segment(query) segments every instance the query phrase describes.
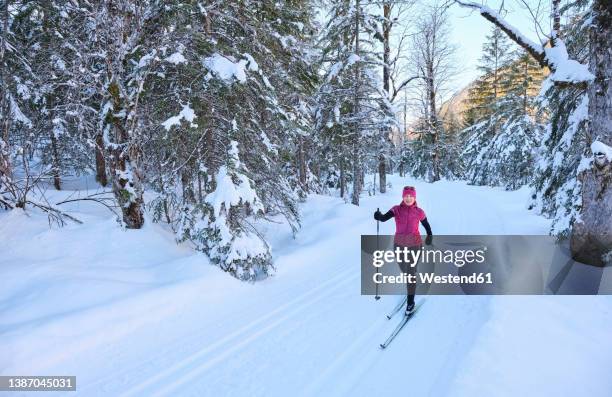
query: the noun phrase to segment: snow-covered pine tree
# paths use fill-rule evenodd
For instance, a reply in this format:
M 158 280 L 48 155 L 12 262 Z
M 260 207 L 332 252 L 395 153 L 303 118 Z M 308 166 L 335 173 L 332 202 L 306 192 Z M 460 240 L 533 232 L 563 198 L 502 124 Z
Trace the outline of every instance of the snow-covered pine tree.
M 462 131 L 462 138 L 465 143 L 461 156 L 465 167 L 465 176 L 472 184 L 502 186 L 508 189 L 515 189 L 530 182 L 534 165 L 535 147 L 538 143 L 539 128 L 534 117 L 534 98 L 543 77 L 538 64 L 527 54 L 522 51 L 514 50 L 499 28 L 494 27 L 485 44 L 479 67 L 483 74 L 470 88 L 466 113 L 466 121 L 471 124 Z
M 2 88 L 0 94 L 0 205 L 4 208 L 25 207 L 26 192 L 29 187 L 29 181 L 20 181 L 14 166 L 18 156 L 27 164 L 30 152 L 30 144 L 33 133 L 33 127 L 31 105 L 36 89 L 30 72 L 31 62 L 28 52 L 35 43 L 26 37 L 26 33 L 32 21 L 31 12 L 34 5 L 21 1 L 4 1 L 0 6 L 0 84 Z
M 612 39 L 611 27 L 612 11 L 607 0 L 578 1 L 572 2 L 565 8 L 582 8 L 588 16 L 585 20 L 584 26 L 588 26 L 588 65 L 583 62 L 584 58 L 577 58 L 569 53 L 562 34 L 561 21 L 562 10 L 559 0 L 552 0 L 551 29 L 546 43 L 536 43 L 527 38 L 518 30 L 513 28 L 497 13 L 486 6 L 478 3 L 460 0 L 453 0 L 461 6 L 478 10 L 481 15 L 502 29 L 509 37 L 533 56 L 541 66 L 549 68 L 552 72 L 546 81 L 561 87 L 586 88 L 588 97 L 588 122 L 586 140 L 587 148 L 584 152 L 577 178 L 580 182 L 581 203 L 579 212 L 568 209 L 565 215 L 571 228 L 570 247 L 573 259 L 592 265 L 603 266 L 610 261 L 610 247 L 612 243 L 612 224 L 607 221 L 612 215 L 612 189 L 609 189 L 609 169 L 612 147 L 612 127 L 610 107 L 612 100 L 612 86 L 608 83 L 612 77 L 612 57 L 608 46 Z M 582 118 L 583 111 L 574 114 L 571 124 L 576 125 L 578 119 Z M 576 111 L 584 106 L 577 106 Z M 555 153 L 559 148 L 555 145 Z M 572 212 L 580 215 L 572 216 Z M 563 145 L 567 145 L 568 138 Z
M 258 217 L 281 215 L 296 230 L 299 225 L 297 202 L 309 188 L 316 189 L 317 183 L 311 172 L 306 150 L 310 145 L 311 128 L 309 95 L 316 79 L 309 52 L 312 29 L 312 10 L 308 4 L 260 2 L 240 3 L 229 2 L 206 5 L 184 4 L 172 19 L 170 27 L 175 48 L 164 48 L 161 65 L 153 80 L 157 88 L 144 97 L 155 132 L 146 147 L 155 159 L 148 168 L 149 178 L 161 195 L 152 205 L 157 220 L 166 220 L 174 226 L 179 241 L 190 240 L 222 268 L 240 279 L 251 280 L 264 276 L 272 270 L 270 248 L 256 228 Z
M 461 154 L 462 160 L 465 165 L 465 176 L 472 184 L 496 184 L 491 180 L 495 179 L 494 173 L 488 160 L 496 161 L 494 154 L 489 152 L 493 141 L 503 123 L 497 108 L 499 104 L 498 99 L 503 95 L 502 82 L 502 76 L 511 61 L 512 46 L 504 33 L 498 28 L 494 26 L 483 45 L 481 58 L 479 59 L 478 70 L 483 74 L 471 85 L 466 102 L 467 108 L 464 115 L 466 127 L 462 134 L 462 139 L 465 143 L 465 147 Z
M 284 159 L 282 174 L 289 182 L 291 187 L 302 200 L 309 191 L 320 191 L 320 186 L 317 177 L 312 170 L 317 168 L 313 158 L 313 139 L 312 118 L 313 96 L 319 84 L 318 73 L 318 56 L 315 46 L 316 35 L 319 27 L 316 21 L 317 10 L 313 1 L 268 1 L 261 2 L 257 14 L 261 31 L 266 32 L 264 45 L 272 56 L 262 57 L 259 61 L 260 67 L 266 72 L 271 85 L 275 87 L 279 104 L 286 113 L 280 131 L 276 131 L 279 159 Z
M 393 110 L 386 93 L 382 88 L 375 67 L 380 64 L 380 56 L 375 50 L 374 35 L 380 35 L 379 18 L 370 8 L 359 1 L 348 0 L 335 2 L 331 6 L 320 44 L 322 50 L 322 62 L 325 68 L 325 75 L 316 97 L 315 125 L 321 157 L 325 167 L 322 171 L 324 181 L 328 183 L 336 183 L 342 197 L 347 193 L 347 182 L 352 182 L 351 203 L 358 205 L 363 183 L 362 177 L 366 169 L 374 171 L 378 169 L 381 146 L 387 144 L 384 133 L 396 124 Z
M 78 32 L 82 30 L 82 16 L 78 8 L 65 2 L 35 2 L 38 24 L 31 26 L 29 34 L 36 38 L 36 46 L 30 54 L 32 61 L 32 75 L 36 84 L 38 97 L 33 105 L 37 116 L 33 119 L 38 138 L 36 150 L 41 156 L 41 173 L 48 169 L 56 189 L 60 190 L 63 176 L 81 174 L 92 169 L 91 156 L 92 150 L 86 139 L 87 129 L 84 125 L 85 115 L 83 115 L 84 104 L 77 88 L 82 84 L 79 58 L 80 54 L 75 46 Z M 90 130 L 92 124 L 87 122 Z M 89 114 L 89 118 L 96 118 Z
M 504 92 L 503 96 L 498 101 L 497 111 L 501 116 L 503 123 L 500 127 L 500 133 L 494 138 L 497 152 L 497 166 L 494 172 L 498 180 L 497 184 L 513 190 L 532 182 L 536 156 L 536 148 L 540 144 L 542 121 L 536 112 L 536 98 L 544 75 L 543 71 L 531 56 L 520 49 L 515 55 L 507 72 L 503 74 L 502 88 Z
M 1 70 L 10 73 L 11 77 L 4 86 L 10 88 L 3 92 L 11 96 L 12 112 L 5 120 L 9 127 L 4 131 L 11 137 L 13 158 L 19 153 L 21 160 L 13 163 L 19 165 L 19 182 L 8 189 L 13 197 L 19 196 L 19 206 L 23 206 L 26 192 L 32 191 L 32 184 L 45 184 L 51 181 L 59 190 L 63 176 L 83 173 L 94 168 L 91 160 L 93 152 L 88 137 L 97 127 L 97 111 L 92 79 L 88 79 L 85 65 L 90 64 L 87 51 L 90 43 L 86 43 L 91 28 L 87 23 L 87 7 L 75 7 L 73 3 L 55 1 L 5 2 L 2 6 L 9 3 L 7 45 L 2 47 L 11 54 L 11 63 Z
M 538 159 L 532 185 L 533 189 L 529 208 L 552 219 L 551 234 L 561 236 L 568 236 L 572 225 L 577 217 L 581 206 L 581 183 L 577 176 L 583 167 L 587 166 L 587 161 L 582 162 L 583 155 L 587 150 L 589 139 L 587 131 L 588 115 L 588 97 L 586 88 L 580 85 L 566 86 L 558 86 L 548 79 L 543 83 L 539 100 L 539 114 L 548 120 L 538 150 Z M 589 23 L 591 13 L 587 2 L 579 1 L 570 3 L 560 11 L 567 15 L 568 24 L 560 26 L 560 33 L 563 38 L 568 53 L 572 59 L 586 59 L 589 54 Z

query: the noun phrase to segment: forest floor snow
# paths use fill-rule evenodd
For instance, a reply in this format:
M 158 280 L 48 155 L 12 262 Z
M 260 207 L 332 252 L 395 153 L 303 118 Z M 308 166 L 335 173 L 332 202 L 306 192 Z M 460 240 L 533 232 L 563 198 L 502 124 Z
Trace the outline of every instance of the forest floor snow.
M 528 189 L 508 192 L 498 188 L 469 186 L 462 182 L 441 181 L 431 184 L 395 176 L 389 178 L 393 186 L 386 195 L 363 196 L 359 208 L 336 197 L 312 195 L 301 205 L 302 225 L 294 239 L 288 226 L 270 223 L 263 230 L 272 246 L 276 270 L 274 276 L 253 284 L 239 282 L 208 263 L 206 256 L 183 244 L 177 246 L 171 233 L 148 219 L 143 230 L 122 230 L 108 211 L 95 203 L 75 202 L 66 207 L 85 224 L 50 229 L 45 215 L 37 211 L 0 212 L 0 375 L 77 375 L 77 396 L 218 396 L 354 395 L 477 396 L 610 395 L 612 359 L 612 296 L 428 296 L 425 305 L 386 351 L 377 347 L 396 324 L 383 316 L 400 298 L 388 295 L 379 301 L 360 295 L 360 235 L 377 233 L 372 214 L 378 206 L 383 212 L 399 202 L 402 185 L 416 185 L 418 203 L 426 212 L 434 234 L 546 234 L 550 222 L 525 210 Z M 381 224 L 381 234 L 393 234 L 393 221 Z M 75 192 L 52 192 L 57 201 Z

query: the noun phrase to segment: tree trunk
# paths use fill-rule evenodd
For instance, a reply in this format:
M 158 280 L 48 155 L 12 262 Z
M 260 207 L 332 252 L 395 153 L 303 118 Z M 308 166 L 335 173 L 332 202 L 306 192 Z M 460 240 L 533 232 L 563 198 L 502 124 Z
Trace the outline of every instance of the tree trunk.
M 183 196 L 183 204 L 195 204 L 195 193 L 192 184 L 191 169 L 190 164 L 185 164 L 182 169 L 180 174 L 181 176 L 181 181 Z
M 438 125 L 436 105 L 436 96 L 434 80 L 434 70 L 432 62 L 428 62 L 427 67 L 427 76 L 429 108 L 429 116 L 430 132 L 432 135 L 432 157 L 433 179 L 434 182 L 440 180 L 438 148 Z
M 103 187 L 107 186 L 108 182 L 106 167 L 106 161 L 104 155 L 104 146 L 103 137 L 101 133 L 96 135 L 95 142 L 95 151 L 96 173 L 96 181 Z
M 391 14 L 391 5 L 388 1 L 383 4 L 383 54 L 383 88 L 385 93 L 389 96 L 390 90 L 390 72 L 389 68 L 390 54 L 390 33 L 392 25 L 390 20 Z M 379 165 L 378 169 L 379 173 L 379 190 L 381 194 L 386 192 L 386 161 L 385 149 L 387 146 L 388 136 L 391 132 L 390 129 L 384 129 L 380 132 L 382 133 L 383 149 L 379 154 Z
M 560 18 L 560 0 L 552 0 L 552 4 L 553 24 L 553 29 L 554 35 L 553 40 L 559 37 L 561 29 Z M 553 44 L 555 44 L 554 41 Z
M 358 206 L 361 192 L 361 172 L 360 151 L 360 132 L 359 123 L 355 120 L 353 127 L 353 135 L 354 133 L 352 150 L 353 170 L 353 189 L 351 203 Z M 360 83 L 359 62 L 355 66 L 355 70 L 354 109 L 353 109 L 356 120 L 360 110 L 360 96 L 359 87 Z M 359 30 L 360 29 L 359 22 L 360 0 L 356 0 L 355 9 L 355 55 L 359 56 L 360 52 L 359 43 L 360 45 Z
M 2 89 L 0 100 L 0 177 L 0 187 L 2 190 L 9 189 L 12 178 L 12 168 L 10 159 L 9 140 L 9 134 L 11 122 L 10 113 L 10 106 L 7 89 Z M 8 9 L 8 1 L 5 1 L 2 11 L 3 24 L 2 35 L 0 38 L 0 65 L 4 63 L 9 14 Z M 0 84 L 6 88 L 7 72 L 3 66 L 0 71 Z
M 400 135 L 399 142 L 399 149 L 400 153 L 399 158 L 399 176 L 402 177 L 404 176 L 404 166 L 405 168 L 404 160 L 404 156 L 403 152 L 405 147 L 405 141 L 407 138 L 407 99 L 406 90 L 405 90 L 403 110 L 403 130 Z
M 527 57 L 525 57 L 524 68 L 524 82 L 523 103 L 523 112 L 526 116 L 527 112 L 528 97 L 529 81 L 528 83 L 529 77 L 529 61 Z
M 344 159 L 341 159 L 340 166 L 340 197 L 344 199 L 346 188 L 345 167 L 345 163 Z
M 197 178 L 198 196 L 198 204 L 202 204 L 203 202 L 203 193 L 201 175 L 201 162 L 200 164 L 201 153 L 199 149 L 198 150 L 198 156 L 196 162 L 196 170 L 195 168 Z
M 297 155 L 298 165 L 298 172 L 299 182 L 302 188 L 307 192 L 306 173 L 306 166 L 304 148 L 304 140 L 300 135 L 298 138 L 298 151 Z
M 60 164 L 58 143 L 57 138 L 54 131 L 51 131 L 50 138 L 51 142 L 52 156 L 52 173 L 54 181 L 54 186 L 57 191 L 61 190 Z
M 385 193 L 386 191 L 386 162 L 387 162 L 385 153 L 386 152 L 382 151 L 379 154 L 378 162 L 379 184 L 379 189 L 380 193 Z M 384 133 L 386 137 L 387 130 L 384 130 Z
M 121 96 L 118 83 L 114 80 L 109 87 L 109 93 L 113 102 L 113 115 L 107 115 L 113 127 L 116 143 L 121 144 L 107 149 L 112 155 L 111 174 L 113 191 L 116 199 L 122 211 L 123 221 L 128 229 L 139 229 L 144 225 L 143 204 L 143 193 L 142 176 L 139 164 L 142 150 L 131 136 L 127 125 L 128 121 L 125 116 L 119 117 L 115 114 L 130 113 L 124 109 L 124 100 Z M 119 145 L 126 145 L 125 147 Z
M 113 192 L 122 211 L 123 221 L 128 229 L 139 229 L 144 225 L 142 186 L 140 170 L 132 163 L 130 154 L 116 152 L 113 157 L 112 168 L 114 172 L 113 178 Z M 135 151 L 132 148 L 131 152 Z
M 359 156 L 360 156 L 358 145 L 356 142 L 353 147 L 353 183 L 353 189 L 352 193 L 351 202 L 354 205 L 359 206 L 360 196 L 362 188 L 362 171 L 361 164 Z
M 612 261 L 610 257 L 612 249 L 612 167 L 608 158 L 604 164 L 594 164 L 582 174 L 582 206 L 579 220 L 574 223 L 570 243 L 573 258 L 578 261 L 597 266 L 604 266 L 605 262 L 602 256 L 608 253 L 608 263 Z M 612 56 L 609 46 L 612 41 L 610 26 L 612 22 L 612 11 L 606 0 L 596 0 L 593 4 L 593 21 L 590 28 L 590 44 L 589 67 L 595 78 L 588 87 L 589 105 L 589 131 L 592 138 L 612 147 L 612 111 L 610 107 L 612 103 Z

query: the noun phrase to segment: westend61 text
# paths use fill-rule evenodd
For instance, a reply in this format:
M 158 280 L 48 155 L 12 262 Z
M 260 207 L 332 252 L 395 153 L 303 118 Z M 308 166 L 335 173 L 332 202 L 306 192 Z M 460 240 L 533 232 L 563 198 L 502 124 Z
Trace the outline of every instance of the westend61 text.
M 451 274 L 445 275 L 437 275 L 434 273 L 418 273 L 420 283 L 427 284 L 492 284 L 493 282 L 491 272 L 485 273 L 473 273 L 470 275 L 455 275 Z M 379 273 L 375 273 L 373 276 L 374 283 L 379 284 L 415 284 L 417 281 L 417 276 L 414 274 L 402 273 L 398 275 L 390 276 Z

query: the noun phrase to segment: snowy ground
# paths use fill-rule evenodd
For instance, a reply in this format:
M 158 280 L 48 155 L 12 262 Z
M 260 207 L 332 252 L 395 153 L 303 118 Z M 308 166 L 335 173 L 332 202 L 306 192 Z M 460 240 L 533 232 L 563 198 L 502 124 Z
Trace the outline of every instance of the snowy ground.
M 399 297 L 384 297 L 379 301 L 360 295 L 360 235 L 376 233 L 372 213 L 378 207 L 385 211 L 398 202 L 402 185 L 410 183 L 417 187 L 419 205 L 425 210 L 435 234 L 545 234 L 549 222 L 524 210 L 528 190 L 513 192 L 444 181 L 433 184 L 391 177 L 392 188 L 388 194 L 363 198 L 359 209 L 334 197 L 311 196 L 302 208 L 303 226 L 294 241 L 287 227 L 271 223 L 266 233 L 273 245 L 277 271 L 274 277 L 255 284 L 240 283 L 207 263 L 206 257 L 174 242 L 171 233 L 148 221 L 143 231 L 121 230 L 106 210 L 96 204 L 74 203 L 70 210 L 86 224 L 49 229 L 46 216 L 34 211 L 0 213 L 0 375 L 77 375 L 78 396 L 226 395 L 241 396 L 331 395 L 496 396 L 610 396 L 612 359 L 612 297 L 545 296 L 539 297 L 429 296 L 423 307 L 388 350 L 382 351 L 377 346 L 395 325 L 383 317 Z M 393 221 L 382 224 L 381 233 L 393 234 Z M 54 193 L 53 199 L 64 197 L 68 192 Z

